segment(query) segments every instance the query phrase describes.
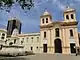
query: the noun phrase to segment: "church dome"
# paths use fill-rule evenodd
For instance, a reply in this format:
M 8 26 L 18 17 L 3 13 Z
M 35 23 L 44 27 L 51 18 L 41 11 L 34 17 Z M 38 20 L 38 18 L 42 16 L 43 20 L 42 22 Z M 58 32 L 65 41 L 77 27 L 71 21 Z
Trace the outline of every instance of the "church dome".
M 64 11 L 64 12 L 75 11 L 75 9 L 71 8 L 68 6 Z
M 45 12 L 44 11 L 43 15 L 50 15 L 50 14 L 46 9 Z

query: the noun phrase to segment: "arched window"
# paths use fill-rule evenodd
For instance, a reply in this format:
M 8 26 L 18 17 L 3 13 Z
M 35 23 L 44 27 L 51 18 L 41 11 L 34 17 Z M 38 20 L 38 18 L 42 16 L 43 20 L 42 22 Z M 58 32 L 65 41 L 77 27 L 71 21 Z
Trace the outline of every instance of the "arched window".
M 2 46 L 4 45 L 1 45 L 0 48 L 0 50 L 2 50 Z
M 46 23 L 48 23 L 48 18 L 46 18 Z
M 38 49 L 38 45 L 36 48 Z
M 43 17 L 42 22 L 44 25 L 44 19 Z
M 58 37 L 59 37 L 59 28 L 56 28 L 55 31 L 55 36 Z
M 73 30 L 71 28 L 70 32 L 70 36 L 74 37 L 73 36 Z
M 33 50 L 33 47 L 31 47 L 31 50 Z
M 5 38 L 5 34 L 3 32 L 2 35 L 1 39 L 4 39 Z
M 32 41 L 33 43 L 33 37 L 31 37 Z
M 3 36 L 5 36 L 4 32 L 2 35 Z
M 74 19 L 74 15 L 72 13 L 71 15 L 71 19 Z
M 4 39 L 6 37 L 1 37 L 1 39 Z
M 44 32 L 44 38 L 46 38 L 46 32 Z
M 13 43 L 14 42 L 10 42 L 9 45 L 12 45 Z
M 7 44 L 7 40 L 6 39 L 5 44 Z
M 16 43 L 16 39 L 14 39 L 14 45 Z
M 23 44 L 23 41 L 21 41 L 21 44 Z
M 27 43 L 28 41 L 28 36 L 27 38 Z
M 33 37 L 30 38 L 33 39 Z
M 70 16 L 66 15 L 66 19 L 69 19 L 69 17 Z
M 39 42 L 39 37 L 37 37 L 37 42 Z

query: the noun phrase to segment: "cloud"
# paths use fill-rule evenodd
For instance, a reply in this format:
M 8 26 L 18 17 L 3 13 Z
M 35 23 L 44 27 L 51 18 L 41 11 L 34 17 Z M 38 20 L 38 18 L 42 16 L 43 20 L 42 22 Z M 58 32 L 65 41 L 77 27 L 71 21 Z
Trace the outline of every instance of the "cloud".
M 65 9 L 65 5 L 63 4 L 58 0 L 54 0 L 51 2 L 59 8 L 59 9 L 64 10 Z
M 34 6 L 38 6 L 45 3 L 49 1 L 50 0 L 34 0 Z
M 59 2 L 58 1 L 58 5 L 57 6 L 62 10 L 66 9 L 65 8 L 65 5 L 64 5 Z
M 56 13 L 57 11 L 64 10 L 66 6 L 67 3 L 66 2 L 67 0 L 36 0 L 34 1 L 35 4 L 34 4 L 34 7 L 32 7 L 30 11 L 28 11 L 24 14 L 23 10 L 21 10 L 21 8 L 19 8 L 17 6 L 15 6 L 16 7 L 11 9 L 11 12 L 10 13 L 6 15 L 3 11 L 2 13 L 0 12 L 1 14 L 0 14 L 0 23 L 4 22 L 3 24 L 6 22 L 7 23 L 7 17 L 6 16 L 8 15 L 8 18 L 10 18 L 10 17 L 17 17 L 18 19 L 21 20 L 22 23 L 22 32 L 36 32 L 36 31 L 39 31 L 40 28 L 39 28 L 39 24 L 40 22 L 39 21 L 40 21 L 40 18 L 39 18 L 40 14 L 42 13 L 47 5 L 48 10 L 50 10 L 52 14 L 53 12 L 54 11 L 55 13 L 53 15 L 55 15 L 56 18 L 59 18 L 57 15 L 58 13 Z M 78 2 L 80 2 L 80 0 L 75 0 L 75 2 L 71 2 L 69 0 L 70 6 L 72 6 L 76 8 L 78 5 L 77 5 Z M 53 10 L 53 8 L 56 10 Z M 4 16 L 6 17 L 5 19 Z M 55 6 L 53 7 L 53 5 Z M 75 2 L 77 2 L 75 3 Z M 57 9 L 57 8 L 59 8 Z M 76 7 L 75 6 L 76 6 Z M 78 7 L 79 8 L 79 7 Z M 61 18 L 61 17 L 60 17 Z M 79 18 L 79 17 L 78 17 Z M 54 19 L 55 19 L 55 18 Z M 4 20 L 3 19 L 4 19 Z M 6 21 L 5 21 L 6 20 Z M 5 24 L 6 25 L 6 24 Z
M 79 2 L 80 4 L 80 0 L 74 0 L 75 2 Z
M 70 0 L 69 2 L 66 0 L 62 1 L 58 0 L 53 0 L 53 4 L 57 6 L 60 10 L 65 10 L 65 9 L 67 6 L 74 7 L 78 4 L 80 3 L 80 0 Z

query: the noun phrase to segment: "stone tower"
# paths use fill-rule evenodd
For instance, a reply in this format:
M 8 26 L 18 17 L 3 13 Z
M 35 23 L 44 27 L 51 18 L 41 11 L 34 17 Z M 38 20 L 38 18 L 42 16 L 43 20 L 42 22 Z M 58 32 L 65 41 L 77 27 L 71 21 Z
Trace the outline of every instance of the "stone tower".
M 52 22 L 52 18 L 50 14 L 46 9 L 44 12 L 40 17 L 40 25 L 46 25 L 51 23 Z
M 64 11 L 64 21 L 69 22 L 76 21 L 76 18 L 75 9 L 71 8 L 68 6 Z

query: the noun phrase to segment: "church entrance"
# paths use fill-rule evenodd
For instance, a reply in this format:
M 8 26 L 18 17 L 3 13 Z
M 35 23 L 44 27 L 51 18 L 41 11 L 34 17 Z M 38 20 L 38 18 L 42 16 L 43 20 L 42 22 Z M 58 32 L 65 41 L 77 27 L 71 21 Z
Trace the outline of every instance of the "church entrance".
M 70 43 L 70 47 L 71 53 L 76 53 L 75 44 L 76 43 Z
M 54 43 L 55 49 L 55 53 L 62 53 L 62 44 L 60 39 L 55 39 Z
M 43 44 L 43 52 L 46 53 L 47 53 L 47 44 Z

